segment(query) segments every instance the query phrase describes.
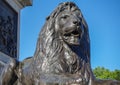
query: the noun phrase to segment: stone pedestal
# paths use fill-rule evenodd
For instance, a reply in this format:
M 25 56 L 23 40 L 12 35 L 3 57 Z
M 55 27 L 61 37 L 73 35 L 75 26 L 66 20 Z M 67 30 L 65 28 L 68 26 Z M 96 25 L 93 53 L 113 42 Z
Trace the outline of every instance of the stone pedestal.
M 0 52 L 1 52 L 13 58 L 14 58 L 18 59 L 19 55 L 19 38 L 20 32 L 19 34 L 20 30 L 20 10 L 25 7 L 31 5 L 32 5 L 32 1 L 30 0 L 0 0 Z
M 1 74 L 4 70 L 4 67 L 9 64 L 12 60 L 13 59 L 18 59 L 19 57 L 19 48 L 20 32 L 20 10 L 25 7 L 28 6 L 32 5 L 32 0 L 0 0 L 0 76 Z

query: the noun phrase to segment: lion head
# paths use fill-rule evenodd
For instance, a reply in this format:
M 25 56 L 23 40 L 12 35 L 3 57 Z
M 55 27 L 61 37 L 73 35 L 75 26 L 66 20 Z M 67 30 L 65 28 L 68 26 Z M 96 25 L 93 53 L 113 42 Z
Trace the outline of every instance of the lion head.
M 61 11 L 58 15 L 55 20 L 55 32 L 59 33 L 59 38 L 60 38 L 65 42 L 67 43 L 65 44 L 74 45 L 79 45 L 80 44 L 80 40 L 84 31 L 82 26 L 81 25 L 81 18 L 79 14 L 79 13 L 76 12 L 75 8 L 71 9 L 70 7 L 69 9 L 65 11 Z
M 70 2 L 63 2 L 65 3 L 61 3 L 46 19 L 46 22 L 41 31 L 39 35 L 37 46 L 32 63 L 33 69 L 38 72 L 50 73 L 57 74 L 68 74 L 84 73 L 83 75 L 88 75 L 89 73 L 87 74 L 83 72 L 86 71 L 86 73 L 90 68 L 90 52 L 88 29 L 87 25 L 84 19 L 80 10 L 74 3 Z M 89 69 L 87 70 L 85 69 Z

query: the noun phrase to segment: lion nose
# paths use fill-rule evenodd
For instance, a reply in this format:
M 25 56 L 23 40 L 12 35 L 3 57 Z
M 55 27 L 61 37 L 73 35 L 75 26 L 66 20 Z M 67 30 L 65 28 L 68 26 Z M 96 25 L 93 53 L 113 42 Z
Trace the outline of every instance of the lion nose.
M 73 21 L 74 26 L 75 25 L 79 25 L 80 22 L 76 19 L 74 20 Z
M 77 24 L 78 22 L 77 21 L 73 21 L 73 24 Z

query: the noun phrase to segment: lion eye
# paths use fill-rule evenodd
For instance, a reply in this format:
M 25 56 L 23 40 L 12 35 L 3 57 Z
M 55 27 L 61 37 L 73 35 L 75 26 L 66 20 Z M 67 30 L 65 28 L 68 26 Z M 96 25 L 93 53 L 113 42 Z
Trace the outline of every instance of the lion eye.
M 65 19 L 66 19 L 70 16 L 67 15 L 65 15 L 60 18 Z

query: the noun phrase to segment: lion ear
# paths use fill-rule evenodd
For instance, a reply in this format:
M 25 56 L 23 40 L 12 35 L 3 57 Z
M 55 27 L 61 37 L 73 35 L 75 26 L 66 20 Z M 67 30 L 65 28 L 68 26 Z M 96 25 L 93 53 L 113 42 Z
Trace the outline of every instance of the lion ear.
M 50 18 L 50 16 L 48 16 L 47 15 L 46 20 L 49 20 Z

